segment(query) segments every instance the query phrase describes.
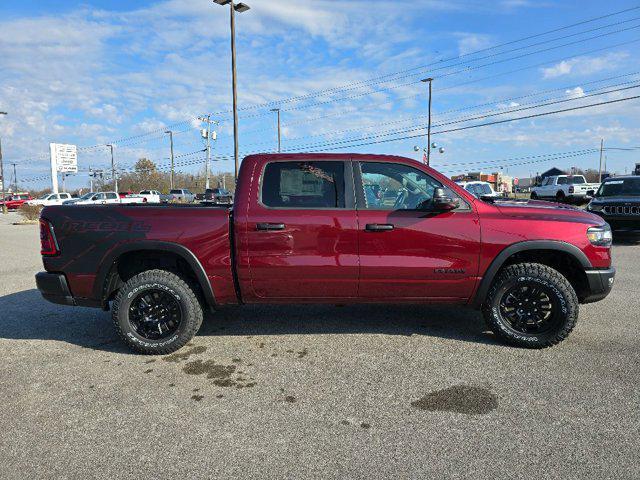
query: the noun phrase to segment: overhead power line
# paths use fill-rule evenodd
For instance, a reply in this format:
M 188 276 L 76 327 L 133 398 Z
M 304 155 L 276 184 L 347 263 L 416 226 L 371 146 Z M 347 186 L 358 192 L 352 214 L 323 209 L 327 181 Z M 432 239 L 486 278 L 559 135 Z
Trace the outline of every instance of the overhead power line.
M 640 96 L 634 96 L 613 100 L 558 110 L 508 119 L 478 124 L 433 132 L 432 135 L 438 134 L 449 133 L 488 126 L 501 124 L 528 119 L 535 118 L 567 112 L 581 110 L 594 107 L 617 103 L 634 100 L 640 98 Z M 422 137 L 424 137 L 424 134 L 415 134 L 396 138 L 379 140 L 368 142 L 353 144 L 346 146 L 341 146 L 330 148 L 324 148 L 326 151 L 370 145 L 375 144 L 386 143 Z M 355 142 L 378 137 L 375 136 L 352 140 Z M 327 145 L 331 145 L 329 142 Z

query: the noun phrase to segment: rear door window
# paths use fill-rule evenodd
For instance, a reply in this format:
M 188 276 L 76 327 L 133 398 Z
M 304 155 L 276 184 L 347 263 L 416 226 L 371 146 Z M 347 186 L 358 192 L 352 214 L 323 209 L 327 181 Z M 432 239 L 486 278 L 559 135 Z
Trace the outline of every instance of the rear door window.
M 344 162 L 322 161 L 318 162 L 274 162 L 266 165 L 262 181 L 261 200 L 266 207 L 311 209 L 322 208 L 345 208 Z

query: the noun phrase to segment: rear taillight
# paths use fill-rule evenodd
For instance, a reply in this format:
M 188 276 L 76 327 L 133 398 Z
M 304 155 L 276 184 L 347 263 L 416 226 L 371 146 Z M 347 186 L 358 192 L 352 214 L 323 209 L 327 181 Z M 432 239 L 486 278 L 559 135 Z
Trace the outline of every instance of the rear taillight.
M 60 254 L 55 235 L 52 225 L 48 221 L 44 219 L 40 219 L 40 229 L 41 251 L 41 255 L 46 256 L 52 256 Z
M 568 191 L 570 192 L 568 193 L 574 193 L 575 189 L 573 186 L 570 186 Z

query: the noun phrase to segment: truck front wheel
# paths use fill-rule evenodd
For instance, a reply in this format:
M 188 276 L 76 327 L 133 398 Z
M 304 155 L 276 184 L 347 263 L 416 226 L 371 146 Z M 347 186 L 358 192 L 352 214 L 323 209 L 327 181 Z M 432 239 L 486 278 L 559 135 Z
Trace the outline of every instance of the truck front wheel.
M 489 292 L 483 308 L 483 314 L 490 329 L 501 339 L 512 345 L 529 348 L 545 348 L 563 341 L 573 329 L 577 321 L 579 307 L 577 295 L 568 280 L 558 271 L 545 265 L 534 263 L 522 263 L 508 266 L 498 275 Z
M 168 354 L 181 348 L 195 336 L 203 321 L 203 309 L 193 288 L 175 273 L 163 270 L 150 270 L 138 274 L 128 280 L 118 292 L 112 306 L 112 317 L 116 330 L 125 343 L 134 351 L 150 355 Z

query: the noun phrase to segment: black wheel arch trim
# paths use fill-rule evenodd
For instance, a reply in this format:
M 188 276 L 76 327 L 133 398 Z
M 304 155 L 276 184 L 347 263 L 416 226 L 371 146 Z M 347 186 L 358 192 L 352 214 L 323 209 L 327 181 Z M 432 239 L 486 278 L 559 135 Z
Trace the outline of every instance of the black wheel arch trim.
M 507 260 L 513 255 L 524 251 L 535 250 L 553 250 L 569 254 L 576 259 L 585 270 L 592 269 L 592 265 L 587 256 L 576 246 L 567 242 L 550 240 L 531 240 L 516 243 L 509 246 L 502 250 L 494 259 L 484 274 L 477 289 L 475 296 L 472 300 L 471 305 L 475 308 L 480 308 L 486 297 L 496 275 Z
M 195 274 L 204 295 L 207 306 L 211 309 L 216 305 L 215 298 L 211 284 L 201 263 L 194 253 L 182 245 L 176 243 L 159 241 L 143 240 L 119 245 L 108 253 L 101 261 L 95 281 L 93 291 L 93 296 L 104 304 L 106 300 L 105 290 L 107 278 L 116 260 L 124 254 L 135 251 L 148 250 L 159 252 L 167 252 L 175 254 L 187 262 Z

